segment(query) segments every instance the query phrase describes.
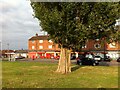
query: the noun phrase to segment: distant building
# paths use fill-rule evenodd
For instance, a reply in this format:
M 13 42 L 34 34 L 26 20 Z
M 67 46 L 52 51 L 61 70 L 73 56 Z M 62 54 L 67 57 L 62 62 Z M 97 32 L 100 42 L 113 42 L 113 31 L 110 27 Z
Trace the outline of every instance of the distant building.
M 59 54 L 60 50 L 60 49 L 57 44 L 55 44 L 52 40 L 48 40 L 48 35 L 44 35 L 38 36 L 38 34 L 34 35 L 36 36 L 31 37 L 28 41 L 28 45 L 29 53 L 28 52 L 29 58 L 35 57 L 36 58 L 50 58 L 54 56 L 55 57 Z
M 58 44 L 55 44 L 52 40 L 48 40 L 48 35 L 44 35 L 38 36 L 38 34 L 34 35 L 36 36 L 31 37 L 28 41 L 28 50 L 29 48 L 28 57 L 31 58 L 52 58 L 57 56 L 60 55 L 60 47 L 59 49 Z M 73 54 L 76 55 L 77 58 L 79 54 L 86 52 L 90 52 L 94 54 L 95 55 L 101 55 L 99 56 L 104 57 L 104 53 L 105 54 L 111 57 L 112 58 L 116 59 L 116 58 L 120 57 L 120 42 L 113 42 L 109 44 L 106 42 L 104 38 L 100 40 L 99 39 L 93 40 L 88 40 L 85 46 L 83 46 L 81 52 L 77 52 L 70 54 L 73 55 Z
M 28 50 L 15 50 L 15 54 L 17 58 L 17 55 L 19 57 L 20 56 L 24 56 L 22 57 L 28 58 Z
M 105 54 L 111 57 L 111 58 L 118 59 L 116 58 L 120 57 L 120 42 L 114 42 L 110 43 L 104 42 L 106 41 L 102 39 L 100 40 L 91 40 L 87 41 L 86 45 L 84 45 L 86 46 L 82 48 L 82 51 L 85 52 L 91 52 L 95 55 L 101 55 L 99 56 L 104 57 L 104 53 Z
M 2 57 L 7 58 L 8 58 L 8 54 L 6 53 L 14 53 L 14 50 L 2 50 Z

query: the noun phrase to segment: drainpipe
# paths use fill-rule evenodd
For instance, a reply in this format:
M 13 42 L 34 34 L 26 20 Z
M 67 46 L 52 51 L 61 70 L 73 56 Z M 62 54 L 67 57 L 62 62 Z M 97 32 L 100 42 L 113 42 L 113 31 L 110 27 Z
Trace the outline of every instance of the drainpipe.
M 104 39 L 104 61 L 105 59 L 105 48 L 106 50 L 105 45 L 105 36 Z

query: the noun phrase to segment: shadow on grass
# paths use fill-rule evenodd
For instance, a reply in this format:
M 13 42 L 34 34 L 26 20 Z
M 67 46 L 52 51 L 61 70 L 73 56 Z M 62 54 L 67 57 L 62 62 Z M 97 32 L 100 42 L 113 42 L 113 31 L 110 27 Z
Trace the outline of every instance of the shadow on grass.
M 71 71 L 75 71 L 81 67 L 83 66 L 77 65 L 75 67 L 74 65 L 71 69 Z
M 91 65 L 85 65 L 79 66 L 81 65 L 76 65 L 72 67 L 71 70 L 71 71 L 75 71 L 80 68 L 82 67 L 89 66 L 93 66 Z M 96 66 L 111 66 L 110 63 L 111 62 L 100 62 L 99 65 Z

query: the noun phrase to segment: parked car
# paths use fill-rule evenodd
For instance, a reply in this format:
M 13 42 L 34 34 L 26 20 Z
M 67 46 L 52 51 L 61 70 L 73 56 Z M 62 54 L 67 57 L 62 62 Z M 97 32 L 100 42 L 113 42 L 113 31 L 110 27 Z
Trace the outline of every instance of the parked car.
M 94 56 L 94 60 L 96 60 L 100 62 L 101 60 L 102 62 L 102 60 L 101 56 Z
M 109 61 L 113 60 L 108 56 L 104 56 L 106 57 L 102 59 L 105 61 L 111 62 Z
M 16 56 L 15 59 L 24 59 L 26 57 L 20 56 Z
M 69 59 L 74 60 L 76 59 L 76 56 L 70 56 L 72 57 Z
M 77 64 L 80 65 L 90 65 L 95 66 L 99 64 L 99 62 L 100 61 L 89 58 L 84 58 L 80 60 L 77 60 Z
M 117 62 L 120 62 L 120 56 L 117 60 Z
M 80 65 L 93 65 L 94 66 L 99 64 L 98 60 L 94 60 L 94 58 L 89 58 L 87 55 L 87 57 L 83 55 L 84 56 L 82 56 L 78 58 L 77 59 L 77 64 Z
M 84 58 L 84 55 L 80 54 L 82 55 L 78 55 L 78 58 L 77 56 L 76 60 L 80 60 Z

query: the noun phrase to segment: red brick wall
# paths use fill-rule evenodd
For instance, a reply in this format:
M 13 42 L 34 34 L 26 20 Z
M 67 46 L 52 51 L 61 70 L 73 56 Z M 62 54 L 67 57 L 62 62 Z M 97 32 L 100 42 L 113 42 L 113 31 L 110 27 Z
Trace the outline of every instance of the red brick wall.
M 90 40 L 86 43 L 86 48 L 84 48 L 82 50 L 104 50 L 104 48 L 105 48 L 105 50 L 120 50 L 120 42 L 118 43 L 117 41 L 116 44 L 115 48 L 111 48 L 110 45 L 107 43 L 105 41 L 101 40 L 100 41 Z M 96 48 L 94 47 L 95 44 L 100 44 L 101 46 L 100 48 Z M 105 47 L 104 47 L 105 46 Z
M 35 40 L 35 42 L 33 44 L 32 41 L 28 41 L 28 48 L 29 50 L 33 50 L 32 47 L 33 45 L 35 47 L 34 50 L 60 50 L 60 47 L 59 49 L 57 44 L 53 44 L 53 42 L 48 42 L 48 40 L 43 40 L 43 43 L 39 43 L 39 40 Z M 51 49 L 47 47 L 50 45 L 52 45 L 52 48 Z M 40 49 L 39 46 L 43 46 L 43 49 Z
M 28 49 L 31 50 L 32 50 L 32 46 L 36 47 L 35 48 L 34 50 L 60 50 L 60 47 L 59 49 L 57 44 L 53 44 L 53 42 L 51 43 L 47 41 L 49 40 L 43 40 L 43 43 L 39 43 L 39 40 L 35 40 L 35 41 L 33 44 L 32 41 L 28 41 Z M 102 39 L 101 41 L 89 40 L 86 44 L 86 48 L 82 48 L 82 50 L 104 50 L 104 42 Z M 120 50 L 120 43 L 117 42 L 116 45 L 116 47 L 114 48 L 109 47 L 109 43 L 108 45 L 105 41 L 105 49 L 108 50 Z M 98 44 L 96 43 L 100 43 L 101 47 L 100 48 L 96 48 L 95 49 L 94 44 Z M 47 48 L 49 47 L 47 46 L 52 45 L 52 49 Z M 42 45 L 43 47 L 43 49 L 40 49 L 39 46 Z

